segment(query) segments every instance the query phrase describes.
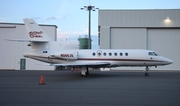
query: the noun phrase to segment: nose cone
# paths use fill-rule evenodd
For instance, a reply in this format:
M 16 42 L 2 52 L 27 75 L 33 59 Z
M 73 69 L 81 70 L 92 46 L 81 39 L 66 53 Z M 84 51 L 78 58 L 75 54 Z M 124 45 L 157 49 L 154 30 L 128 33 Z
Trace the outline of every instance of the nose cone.
M 168 65 L 173 63 L 173 61 L 169 59 L 164 57 L 163 62 L 165 65 Z
M 172 64 L 173 62 L 173 61 L 169 59 L 168 62 L 168 64 Z

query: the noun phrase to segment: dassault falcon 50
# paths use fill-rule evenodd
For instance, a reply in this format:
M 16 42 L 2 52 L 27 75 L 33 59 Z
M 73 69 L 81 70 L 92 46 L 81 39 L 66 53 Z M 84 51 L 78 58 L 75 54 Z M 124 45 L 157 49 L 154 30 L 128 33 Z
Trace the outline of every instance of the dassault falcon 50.
M 12 40 L 10 41 L 30 42 L 31 47 L 33 51 L 26 53 L 24 53 L 24 57 L 30 58 L 33 59 L 47 63 L 50 65 L 66 67 L 70 67 L 73 69 L 77 69 L 77 68 L 81 70 L 81 75 L 86 77 L 89 73 L 89 69 L 92 68 L 96 68 L 94 69 L 101 68 L 122 67 L 122 66 L 127 67 L 131 66 L 134 67 L 136 66 L 145 67 L 145 76 L 149 76 L 148 69 L 149 71 L 149 67 L 153 66 L 158 67 L 156 66 L 161 66 L 168 65 L 173 63 L 173 61 L 169 59 L 159 55 L 154 51 L 150 50 L 145 50 L 131 49 L 133 50 L 125 49 L 105 49 L 93 50 L 89 49 L 79 50 L 74 44 L 70 44 L 65 47 L 62 48 L 62 42 L 53 41 L 39 25 L 32 19 L 31 19 L 25 18 L 27 19 L 24 19 L 25 26 L 27 30 L 29 36 L 29 40 L 24 40 L 20 39 Z

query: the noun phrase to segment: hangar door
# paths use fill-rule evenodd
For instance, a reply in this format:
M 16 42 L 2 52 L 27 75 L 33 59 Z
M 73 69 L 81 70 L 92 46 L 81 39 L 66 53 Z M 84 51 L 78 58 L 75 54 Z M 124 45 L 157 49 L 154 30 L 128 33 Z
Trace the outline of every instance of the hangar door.
M 13 40 L 14 36 L 13 36 L 16 31 L 16 28 L 12 26 L 13 27 L 8 26 L 10 27 L 2 27 L 4 26 L 0 27 L 0 69 L 15 69 L 15 65 L 19 63 L 16 63 L 16 54 L 17 56 L 16 51 L 16 42 L 11 42 L 4 39 L 12 38 Z
M 111 28 L 110 33 L 110 48 L 113 49 L 146 49 L 146 32 L 147 32 L 146 28 Z
M 148 29 L 148 49 L 153 50 L 157 52 L 163 56 L 164 56 L 172 60 L 173 60 L 173 64 L 166 66 L 160 68 L 160 69 L 167 70 L 179 70 L 180 68 L 180 63 L 179 65 L 180 57 L 180 29 Z

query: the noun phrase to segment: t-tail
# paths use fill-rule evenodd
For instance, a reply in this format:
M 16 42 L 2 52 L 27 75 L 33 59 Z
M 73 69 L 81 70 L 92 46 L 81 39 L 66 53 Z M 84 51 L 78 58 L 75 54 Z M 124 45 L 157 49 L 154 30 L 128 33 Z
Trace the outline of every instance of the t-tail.
M 30 43 L 31 41 L 30 45 L 31 43 L 31 48 L 36 51 L 46 50 L 50 48 L 47 48 L 52 40 L 40 26 L 32 19 L 25 18 L 24 20 L 23 18 L 24 22 L 29 38 Z
M 45 31 L 32 19 L 25 18 L 24 21 L 26 29 L 28 33 L 29 39 L 31 42 L 48 42 L 53 40 L 45 33 L 47 32 L 43 32 Z
M 27 18 L 23 19 L 24 21 L 24 22 L 27 32 L 28 33 L 24 36 L 28 36 L 28 39 L 5 39 L 9 41 L 24 42 L 30 42 L 30 44 L 28 44 L 33 50 L 34 51 L 41 51 L 52 50 L 69 49 L 78 49 L 79 47 L 79 42 L 57 42 L 51 39 L 49 35 L 32 19 Z

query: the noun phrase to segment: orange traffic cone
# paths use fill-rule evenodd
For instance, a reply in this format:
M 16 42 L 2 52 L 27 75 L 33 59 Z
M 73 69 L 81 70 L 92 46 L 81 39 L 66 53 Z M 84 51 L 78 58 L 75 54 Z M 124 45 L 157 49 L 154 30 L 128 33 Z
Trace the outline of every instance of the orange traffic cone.
M 45 84 L 44 81 L 44 77 L 43 73 L 40 77 L 40 81 L 39 85 L 44 85 Z

